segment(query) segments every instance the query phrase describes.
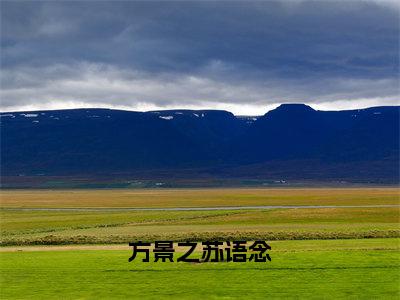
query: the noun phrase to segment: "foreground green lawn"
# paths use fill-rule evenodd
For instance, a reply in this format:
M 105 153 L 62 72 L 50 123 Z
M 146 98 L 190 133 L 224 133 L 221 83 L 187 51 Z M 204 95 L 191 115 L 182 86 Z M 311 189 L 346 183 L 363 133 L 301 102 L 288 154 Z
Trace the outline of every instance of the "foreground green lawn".
M 399 239 L 365 239 L 361 240 L 270 241 L 272 262 L 262 263 L 249 262 L 245 263 L 202 263 L 198 264 L 182 263 L 144 263 L 137 261 L 129 263 L 127 260 L 131 253 L 130 249 L 122 250 L 110 250 L 14 252 L 0 252 L 1 282 L 1 299 L 55 299 L 59 298 L 70 299 L 106 299 L 143 298 L 166 299 L 173 298 L 190 299 L 219 298 L 223 299 L 240 298 L 256 299 L 267 298 L 327 298 L 398 299 L 400 295 L 400 264 Z

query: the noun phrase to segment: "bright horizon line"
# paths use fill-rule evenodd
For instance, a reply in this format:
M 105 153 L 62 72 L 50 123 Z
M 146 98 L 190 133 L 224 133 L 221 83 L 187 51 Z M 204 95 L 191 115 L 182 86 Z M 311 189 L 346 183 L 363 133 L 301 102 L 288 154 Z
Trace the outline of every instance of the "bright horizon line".
M 318 111 L 341 111 L 363 109 L 386 106 L 400 106 L 400 103 L 396 105 L 385 104 L 361 105 L 362 106 L 351 105 L 348 107 L 342 107 L 335 109 L 331 109 L 335 106 L 330 103 L 327 105 L 315 103 L 289 102 L 285 103 L 281 103 L 271 104 L 263 106 L 263 112 L 260 108 L 256 109 L 261 113 L 251 113 L 251 111 L 246 109 L 240 113 L 235 113 L 235 109 L 230 111 L 229 107 L 233 108 L 231 104 L 225 105 L 228 107 L 223 109 L 222 105 L 218 105 L 218 107 L 206 107 L 186 106 L 178 107 L 174 106 L 147 108 L 149 109 L 140 109 L 123 106 L 102 105 L 88 106 L 75 106 L 45 107 L 42 108 L 38 107 L 34 107 L 30 108 L 25 106 L 20 109 L 8 110 L 1 110 L 0 113 L 12 113 L 25 112 L 46 111 L 68 110 L 81 109 L 101 109 L 118 110 L 136 112 L 168 111 L 171 110 L 191 110 L 195 111 L 208 110 L 218 110 L 230 112 L 236 116 L 260 116 L 284 104 L 301 104 L 306 105 Z M 243 104 L 239 105 L 234 105 L 236 109 L 236 106 L 250 106 L 248 105 Z M 244 113 L 244 111 L 249 111 L 249 113 Z

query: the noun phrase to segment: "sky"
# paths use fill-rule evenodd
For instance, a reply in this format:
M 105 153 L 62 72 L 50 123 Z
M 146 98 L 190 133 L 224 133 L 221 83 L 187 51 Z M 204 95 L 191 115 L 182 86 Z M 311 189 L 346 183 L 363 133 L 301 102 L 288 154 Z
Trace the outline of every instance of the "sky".
M 385 105 L 400 105 L 399 65 L 400 3 L 394 0 L 380 1 L 357 0 L 315 1 L 294 0 L 278 1 L 144 1 L 5 1 L 1 0 L 1 92 L 0 111 L 7 111 L 100 107 L 143 111 L 178 108 L 197 109 L 224 109 L 239 115 L 260 115 L 282 103 L 305 103 L 316 109 L 327 110 L 351 109 Z

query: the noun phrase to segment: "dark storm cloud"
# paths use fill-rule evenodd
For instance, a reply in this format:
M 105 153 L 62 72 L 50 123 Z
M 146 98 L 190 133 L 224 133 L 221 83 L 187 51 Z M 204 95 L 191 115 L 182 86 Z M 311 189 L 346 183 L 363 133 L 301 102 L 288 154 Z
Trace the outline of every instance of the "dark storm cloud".
M 1 5 L 2 23 L 2 36 L 1 41 L 3 108 L 42 105 L 64 102 L 110 106 L 138 107 L 138 103 L 152 107 L 174 106 L 213 107 L 224 104 L 264 106 L 280 102 L 293 101 L 324 103 L 347 100 L 360 101 L 364 99 L 395 103 L 398 92 L 399 52 L 399 7 L 395 2 L 359 1 L 352 2 L 342 1 L 194 2 L 10 2 L 2 1 Z M 95 87 L 102 84 L 100 93 Z

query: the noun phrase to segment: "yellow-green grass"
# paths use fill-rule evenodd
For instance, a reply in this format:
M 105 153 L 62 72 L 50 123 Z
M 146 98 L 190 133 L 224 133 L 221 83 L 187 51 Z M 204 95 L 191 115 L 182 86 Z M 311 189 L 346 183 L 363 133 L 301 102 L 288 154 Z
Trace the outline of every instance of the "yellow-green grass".
M 277 240 L 292 239 L 376 238 L 381 237 L 396 237 L 400 235 L 400 213 L 398 207 L 350 208 L 314 208 L 253 210 L 190 211 L 25 211 L 18 208 L 50 208 L 87 207 L 92 208 L 157 207 L 208 207 L 274 205 L 338 205 L 399 205 L 399 188 L 303 188 L 301 189 L 190 189 L 160 190 L 67 190 L 63 191 L 39 190 L 10 190 L 1 192 L 0 224 L 1 228 L 1 245 L 54 244 L 79 244 L 124 243 L 137 239 L 152 241 L 159 239 L 188 240 L 215 240 L 223 238 L 262 239 Z
M 312 299 L 331 298 L 398 299 L 400 295 L 400 207 L 358 207 L 234 210 L 177 211 L 47 210 L 21 210 L 20 208 L 51 208 L 182 207 L 256 206 L 261 205 L 332 205 L 337 206 L 356 205 L 399 205 L 399 188 L 321 189 L 227 189 L 181 190 L 122 190 L 2 191 L 0 215 L 1 235 L 0 272 L 0 299 L 32 299 L 79 298 L 83 299 L 172 298 L 190 299 L 221 298 L 303 298 Z M 157 240 L 192 241 L 218 240 L 222 241 L 266 239 L 272 247 L 271 254 L 272 262 L 257 264 L 252 262 L 242 263 L 144 263 L 137 260 L 128 264 L 127 259 L 132 254 L 127 242 L 140 240 L 153 242 Z
M 400 227 L 399 223 L 400 211 L 398 207 L 386 208 L 317 208 L 254 210 L 224 211 L 131 211 L 127 212 L 93 211 L 32 211 L 0 210 L 2 238 L 1 245 L 47 244 L 124 243 L 134 240 L 144 240 L 153 241 L 158 239 L 187 240 L 216 240 L 225 238 L 236 239 L 265 239 L 272 240 L 295 239 L 315 239 L 396 237 L 400 236 Z
M 1 207 L 35 207 L 39 208 L 64 207 L 203 207 L 236 206 L 281 205 L 391 205 L 400 203 L 400 189 L 396 188 L 299 188 L 263 189 L 238 189 L 163 189 L 141 190 L 116 189 L 110 190 L 11 190 L 1 191 Z
M 400 254 L 399 239 L 385 239 L 310 241 L 270 241 L 272 262 L 262 263 L 247 262 L 243 263 L 226 262 L 193 264 L 189 263 L 167 263 L 156 262 L 144 263 L 137 259 L 129 264 L 127 260 L 132 252 L 127 246 L 125 250 L 80 250 L 35 252 L 25 251 L 0 253 L 0 290 L 2 299 L 130 299 L 134 298 L 149 299 L 274 299 L 278 298 L 317 299 L 400 299 Z

